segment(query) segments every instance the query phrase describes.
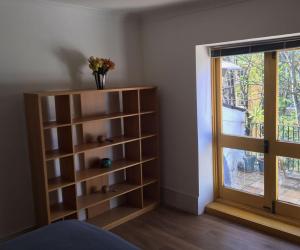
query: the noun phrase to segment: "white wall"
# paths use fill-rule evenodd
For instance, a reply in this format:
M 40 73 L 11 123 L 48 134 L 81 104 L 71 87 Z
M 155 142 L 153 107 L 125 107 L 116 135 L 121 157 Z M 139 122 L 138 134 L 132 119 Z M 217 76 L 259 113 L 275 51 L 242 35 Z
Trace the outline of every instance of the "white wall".
M 162 161 L 163 186 L 167 195 L 165 199 L 174 205 L 196 213 L 199 212 L 198 196 L 200 191 L 204 196 L 211 176 L 205 181 L 205 167 L 211 162 L 210 91 L 210 80 L 208 75 L 197 83 L 198 103 L 198 119 L 199 125 L 197 129 L 196 76 L 196 68 L 195 45 L 299 32 L 300 20 L 297 13 L 300 6 L 299 0 L 251 0 L 234 5 L 213 9 L 208 7 L 204 10 L 191 8 L 186 15 L 180 15 L 180 9 L 173 12 L 160 11 L 158 15 L 146 14 L 142 27 L 143 32 L 140 38 L 140 23 L 122 14 L 99 12 L 86 8 L 73 7 L 33 0 L 0 0 L 0 32 L 1 36 L 0 51 L 0 113 L 1 117 L 0 132 L 0 147 L 1 151 L 0 166 L 0 238 L 11 233 L 21 230 L 34 224 L 33 204 L 31 190 L 30 170 L 28 158 L 22 93 L 26 91 L 59 88 L 93 87 L 93 79 L 87 67 L 86 58 L 91 55 L 110 57 L 117 63 L 117 69 L 108 77 L 111 85 L 142 83 L 157 84 L 160 88 L 161 103 Z M 204 65 L 209 69 L 209 63 Z M 199 148 L 198 143 L 197 132 L 199 136 Z
M 23 101 L 22 93 L 26 91 L 43 90 L 57 88 L 94 88 L 94 80 L 87 66 L 87 57 L 94 55 L 109 57 L 116 63 L 116 70 L 111 73 L 108 80 L 110 85 L 124 85 L 141 83 L 141 45 L 139 33 L 139 23 L 135 20 L 121 14 L 98 12 L 92 9 L 72 7 L 58 4 L 32 0 L 0 0 L 0 7 L 0 110 L 1 121 L 0 126 L 0 215 L 0 238 L 30 226 L 34 225 L 33 201 L 31 187 L 30 169 L 28 156 Z
M 207 165 L 211 160 L 211 144 L 210 126 L 207 122 L 207 117 L 211 116 L 209 105 L 209 76 L 196 84 L 196 70 L 195 47 L 197 45 L 271 36 L 295 33 L 299 32 L 300 22 L 299 14 L 300 0 L 250 0 L 231 5 L 214 8 L 207 8 L 203 10 L 194 8 L 182 14 L 177 10 L 175 15 L 167 11 L 147 14 L 144 19 L 142 29 L 145 82 L 152 82 L 158 85 L 160 89 L 161 113 L 161 128 L 162 184 L 167 195 L 172 195 L 173 199 L 168 197 L 167 201 L 171 204 L 189 211 L 200 212 L 199 206 L 195 209 L 198 197 L 201 192 L 205 195 L 207 185 L 211 185 L 211 181 L 206 181 L 206 186 L 198 184 L 198 177 L 204 181 L 206 177 L 205 169 L 211 170 L 211 165 Z M 196 94 L 199 98 L 198 103 L 198 132 L 197 129 L 197 115 Z M 189 200 L 190 208 L 179 200 Z M 205 136 L 199 137 L 199 148 L 197 138 L 197 133 Z M 201 89 L 207 94 L 201 95 Z
M 197 46 L 196 49 L 196 90 L 195 88 L 197 99 L 197 111 L 199 115 L 197 117 L 197 131 L 198 153 L 197 151 L 198 161 L 195 166 L 198 166 L 198 173 L 202 174 L 197 176 L 197 183 L 193 183 L 193 185 L 197 185 L 201 192 L 194 194 L 190 202 L 195 204 L 193 210 L 190 208 L 182 207 L 180 208 L 191 212 L 200 214 L 204 211 L 207 200 L 212 201 L 214 196 L 213 182 L 212 159 L 212 112 L 211 91 L 212 91 L 210 70 L 211 68 L 211 61 L 206 46 Z

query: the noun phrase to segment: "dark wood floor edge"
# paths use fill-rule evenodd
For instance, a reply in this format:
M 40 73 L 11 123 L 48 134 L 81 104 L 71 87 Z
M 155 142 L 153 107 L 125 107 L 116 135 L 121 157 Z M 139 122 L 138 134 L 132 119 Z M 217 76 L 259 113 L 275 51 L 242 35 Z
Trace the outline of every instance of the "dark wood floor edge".
M 252 229 L 257 230 L 268 235 L 277 237 L 281 239 L 289 241 L 293 243 L 300 244 L 300 238 L 292 234 L 261 224 L 248 220 L 241 218 L 238 216 L 234 216 L 230 214 L 224 213 L 224 212 L 213 209 L 206 207 L 205 212 L 207 214 L 212 215 L 218 217 L 222 219 L 225 219 L 231 222 L 246 226 Z
M 38 226 L 31 226 L 26 228 L 13 233 L 12 233 L 0 238 L 0 244 L 9 240 L 11 240 L 19 236 L 32 231 L 38 228 L 36 227 Z

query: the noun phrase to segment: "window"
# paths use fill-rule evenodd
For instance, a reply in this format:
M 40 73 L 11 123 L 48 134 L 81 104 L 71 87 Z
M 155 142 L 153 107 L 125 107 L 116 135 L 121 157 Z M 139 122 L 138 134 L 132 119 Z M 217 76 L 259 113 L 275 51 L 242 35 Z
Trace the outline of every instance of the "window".
M 215 113 L 216 129 L 215 133 L 216 137 L 215 145 L 216 147 L 218 196 L 224 199 L 267 210 L 274 213 L 300 218 L 300 48 L 287 49 L 287 44 L 293 44 L 285 41 L 281 43 L 277 42 L 274 49 L 274 43 L 259 45 L 248 45 L 244 47 L 215 49 L 212 50 L 213 76 L 213 87 L 217 104 Z

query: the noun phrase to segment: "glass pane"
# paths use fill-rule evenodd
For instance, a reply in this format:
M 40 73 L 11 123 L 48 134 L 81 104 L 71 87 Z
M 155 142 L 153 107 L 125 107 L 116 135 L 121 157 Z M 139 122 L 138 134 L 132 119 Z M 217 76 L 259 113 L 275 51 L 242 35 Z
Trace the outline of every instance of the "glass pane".
M 226 134 L 241 136 L 248 136 L 258 138 L 263 138 L 264 120 L 264 84 L 264 53 L 254 53 L 256 54 L 239 55 L 224 57 L 222 59 L 222 125 L 223 133 Z
M 223 161 L 224 179 L 224 183 L 225 187 L 231 188 L 250 193 L 258 195 L 264 195 L 264 155 L 260 153 L 228 148 L 223 148 Z
M 278 139 L 282 141 L 300 142 L 300 133 L 299 129 L 300 121 L 300 50 L 286 50 L 279 52 L 279 66 L 278 70 L 279 78 L 279 85 L 278 112 Z
M 284 157 L 277 157 L 278 163 L 278 173 L 279 177 L 278 180 L 278 189 L 279 187 L 278 198 L 279 200 L 295 204 L 300 205 L 300 161 L 299 159 Z

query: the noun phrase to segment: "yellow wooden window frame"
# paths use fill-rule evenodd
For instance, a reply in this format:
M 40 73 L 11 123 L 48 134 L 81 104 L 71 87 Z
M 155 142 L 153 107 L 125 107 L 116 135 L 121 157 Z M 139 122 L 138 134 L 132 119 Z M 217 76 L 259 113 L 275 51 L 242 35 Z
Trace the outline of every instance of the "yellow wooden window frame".
M 294 205 L 278 200 L 278 175 L 277 156 L 291 157 L 300 159 L 300 144 L 280 141 L 277 140 L 277 107 L 278 85 L 278 51 L 273 52 L 264 52 L 264 59 L 264 119 L 265 139 L 255 138 L 241 137 L 222 134 L 221 122 L 222 120 L 222 98 L 221 94 L 222 79 L 221 58 L 212 58 L 211 66 L 212 78 L 212 100 L 213 119 L 212 123 L 213 127 L 213 157 L 214 179 L 214 193 L 215 199 L 222 199 L 261 209 L 263 209 L 271 212 L 272 206 L 276 206 L 276 214 L 300 219 L 300 206 Z M 264 140 L 269 140 L 269 152 L 264 154 L 265 174 L 265 179 L 264 183 L 265 187 L 265 192 L 264 196 L 258 196 L 232 189 L 224 187 L 223 159 L 222 147 L 225 147 L 264 153 Z

